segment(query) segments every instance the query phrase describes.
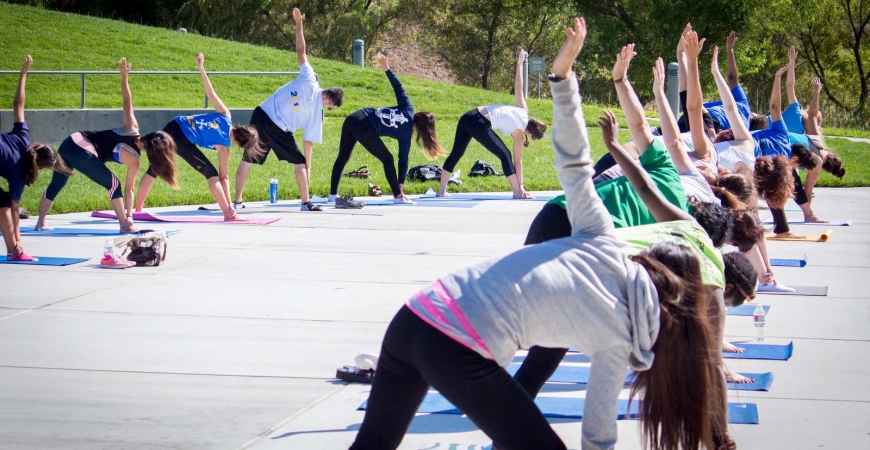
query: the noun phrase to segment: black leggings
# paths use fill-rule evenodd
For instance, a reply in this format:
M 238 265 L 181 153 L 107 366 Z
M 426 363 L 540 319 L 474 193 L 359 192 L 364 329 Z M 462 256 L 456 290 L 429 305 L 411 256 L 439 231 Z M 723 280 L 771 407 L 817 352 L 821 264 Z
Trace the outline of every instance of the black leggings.
M 119 189 L 119 181 L 103 162 L 99 160 L 97 156 L 75 144 L 70 137 L 63 141 L 58 150 L 59 154 L 68 168 L 72 170 L 77 170 L 96 183 L 107 189 L 109 201 L 122 197 L 122 189 Z M 54 170 L 50 183 L 43 196 L 49 200 L 54 201 L 59 192 L 63 189 L 70 177 Z
M 784 209 L 770 208 L 774 223 L 774 233 L 782 233 L 789 232 L 790 230 Z M 795 193 L 794 200 L 799 205 L 807 204 L 809 200 L 803 187 L 798 171 L 793 168 L 794 188 Z
M 516 173 L 510 150 L 506 146 L 499 136 L 493 131 L 491 121 L 483 116 L 476 107 L 462 116 L 458 122 L 453 147 L 442 168 L 451 174 L 459 161 L 465 153 L 472 138 L 476 140 L 489 151 L 499 158 L 504 176 L 510 176 Z
M 176 144 L 176 154 L 186 161 L 190 165 L 207 179 L 218 176 L 218 172 L 214 166 L 197 146 L 189 141 L 179 125 L 174 119 L 164 127 L 163 131 L 170 135 Z M 158 178 L 150 164 L 146 174 L 154 178 Z
M 343 171 L 350 158 L 357 141 L 383 164 L 386 178 L 394 196 L 400 193 L 396 167 L 393 156 L 378 135 L 374 126 L 362 110 L 358 110 L 346 117 L 342 129 L 338 155 L 333 166 L 331 179 L 330 194 L 335 196 L 338 192 L 338 188 Z
M 415 315 L 408 307 L 404 306 L 393 319 L 385 335 L 364 419 L 351 449 L 356 450 L 397 448 L 431 385 L 472 420 L 485 433 L 496 442 L 507 444 L 506 449 L 562 449 L 566 448 L 530 397 L 503 368 L 437 330 Z

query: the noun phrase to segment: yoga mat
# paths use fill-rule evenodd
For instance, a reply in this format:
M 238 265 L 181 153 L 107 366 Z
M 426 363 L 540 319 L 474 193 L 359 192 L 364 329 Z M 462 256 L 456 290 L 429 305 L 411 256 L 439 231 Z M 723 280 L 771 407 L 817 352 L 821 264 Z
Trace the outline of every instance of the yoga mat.
M 769 391 L 772 385 L 773 379 L 773 373 L 768 372 L 766 373 L 739 373 L 742 375 L 755 380 L 751 383 L 740 384 L 736 383 L 727 383 L 727 390 L 761 391 Z
M 775 360 L 788 360 L 791 356 L 793 352 L 793 343 L 783 344 L 750 343 L 740 342 L 732 342 L 733 345 L 746 349 L 743 353 L 722 352 L 722 357 L 730 359 L 752 359 Z
M 354 200 L 364 202 L 368 206 L 387 206 L 394 205 L 394 199 L 391 197 L 375 197 L 368 196 L 364 197 L 354 197 Z M 328 198 L 322 198 L 315 195 L 311 197 L 310 201 L 313 203 L 323 205 L 329 205 L 334 206 L 336 202 L 328 202 Z M 415 206 L 413 205 L 396 205 L 397 206 Z
M 803 259 L 769 259 L 772 266 L 797 267 L 805 267 L 808 262 L 806 255 L 804 255 Z
M 756 306 L 755 304 L 744 304 L 737 307 L 726 307 L 726 315 L 739 316 L 752 316 Z M 764 313 L 768 313 L 770 309 L 770 305 L 763 305 Z
M 435 190 L 431 189 L 418 198 L 436 201 L 463 200 L 474 200 L 478 201 L 495 200 L 515 200 L 538 201 L 549 201 L 556 197 L 555 195 L 535 195 L 535 199 L 514 199 L 512 193 L 453 193 L 446 197 L 437 197 Z
M 822 226 L 851 226 L 852 220 L 832 220 L 828 222 L 824 223 L 808 223 L 798 220 L 793 220 L 789 219 L 787 223 L 794 225 Z M 769 225 L 774 223 L 772 218 L 766 218 L 763 223 Z
M 5 255 L 0 258 L 0 264 L 30 265 L 62 266 L 70 265 L 80 263 L 88 260 L 91 258 L 63 258 L 59 257 L 33 256 L 39 260 L 37 261 L 26 262 L 22 261 L 11 261 L 6 259 Z
M 187 215 L 189 216 L 180 215 L 176 216 L 172 215 L 159 215 L 143 212 L 133 212 L 133 219 L 137 221 L 152 221 L 182 223 L 210 223 L 240 225 L 267 225 L 281 219 L 279 218 L 249 218 L 239 215 L 247 220 L 241 221 L 224 221 L 223 216 L 211 215 Z M 115 214 L 98 211 L 93 211 L 91 217 L 112 219 L 116 219 Z
M 833 232 L 833 229 L 829 229 L 820 235 L 813 235 L 807 234 L 804 238 L 784 237 L 776 238 L 774 233 L 767 233 L 765 237 L 769 240 L 782 241 L 793 241 L 816 242 L 827 242 L 830 238 Z
M 549 397 L 540 396 L 535 399 L 535 403 L 546 418 L 563 418 L 582 419 L 585 399 L 581 398 Z M 460 415 L 463 413 L 439 393 L 429 392 L 417 412 L 421 413 L 450 414 Z M 729 424 L 758 424 L 758 419 L 757 405 L 749 403 L 728 403 L 728 410 Z M 638 401 L 632 402 L 631 411 L 629 412 L 627 400 L 622 399 L 618 401 L 618 413 L 617 420 L 636 419 L 638 415 Z M 365 410 L 367 405 L 366 400 L 357 410 Z
M 771 292 L 761 291 L 763 292 L 756 291 L 756 294 L 775 295 L 790 295 L 813 296 L 827 296 L 828 286 L 788 286 L 796 290 L 793 292 Z
M 32 227 L 21 227 L 21 234 L 31 236 L 121 236 L 126 234 L 117 230 L 107 229 L 85 228 L 64 228 L 60 227 L 49 230 L 37 231 Z M 168 237 L 182 232 L 179 230 L 169 230 L 165 232 Z

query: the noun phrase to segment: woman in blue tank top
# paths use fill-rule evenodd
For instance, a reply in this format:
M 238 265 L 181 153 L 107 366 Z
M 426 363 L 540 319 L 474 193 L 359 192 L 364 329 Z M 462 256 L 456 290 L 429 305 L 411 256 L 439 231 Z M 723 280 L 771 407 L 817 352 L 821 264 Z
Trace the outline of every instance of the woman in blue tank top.
M 206 178 L 210 191 L 223 213 L 225 220 L 239 220 L 230 201 L 229 181 L 228 177 L 229 147 L 233 143 L 243 148 L 249 158 L 260 157 L 264 151 L 260 144 L 258 133 L 254 127 L 240 124 L 233 125 L 230 112 L 215 92 L 204 68 L 204 56 L 200 52 L 195 58 L 206 94 L 215 108 L 215 112 L 206 114 L 182 116 L 178 116 L 164 127 L 163 132 L 167 133 L 175 141 L 177 154 Z M 139 183 L 136 211 L 141 211 L 151 186 L 156 178 L 154 167 L 150 167 Z M 197 146 L 218 151 L 218 171 Z

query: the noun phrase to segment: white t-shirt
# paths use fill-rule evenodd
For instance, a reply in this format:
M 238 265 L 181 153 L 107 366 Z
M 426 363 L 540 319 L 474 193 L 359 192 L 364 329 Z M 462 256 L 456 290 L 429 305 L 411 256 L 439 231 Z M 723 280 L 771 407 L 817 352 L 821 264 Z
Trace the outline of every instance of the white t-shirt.
M 738 161 L 742 162 L 748 166 L 750 170 L 754 170 L 755 164 L 755 156 L 747 152 L 741 151 L 737 148 L 731 145 L 730 140 L 714 144 L 714 146 L 719 157 L 719 164 L 733 172 L 735 171 L 735 166 Z
M 322 92 L 313 69 L 310 64 L 306 63 L 299 67 L 299 76 L 279 89 L 259 105 L 275 124 L 285 131 L 294 132 L 299 129 L 304 129 L 303 140 L 321 144 L 322 138 L 323 106 Z
M 518 129 L 525 130 L 529 120 L 527 111 L 519 107 L 507 105 L 491 105 L 485 107 L 490 119 L 493 129 L 497 130 L 504 135 L 509 136 Z
M 690 169 L 679 174 L 681 183 L 684 189 L 687 198 L 694 197 L 703 203 L 713 203 L 721 206 L 721 201 L 715 196 L 708 182 L 697 168 L 693 166 Z

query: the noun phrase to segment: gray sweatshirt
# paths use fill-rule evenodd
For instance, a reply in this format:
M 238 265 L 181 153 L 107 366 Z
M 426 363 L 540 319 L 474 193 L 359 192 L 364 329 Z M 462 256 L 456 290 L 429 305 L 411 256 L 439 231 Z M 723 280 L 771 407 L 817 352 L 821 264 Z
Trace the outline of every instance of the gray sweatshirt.
M 614 447 L 617 439 L 617 399 L 624 382 L 626 366 L 641 371 L 650 368 L 654 356 L 651 350 L 659 330 L 659 307 L 655 287 L 642 267 L 627 258 L 626 245 L 615 236 L 613 223 L 592 184 L 593 165 L 576 77 L 572 74 L 567 80 L 551 83 L 554 105 L 553 140 L 556 151 L 555 167 L 567 198 L 567 210 L 573 229 L 573 236 L 523 248 L 508 255 L 466 268 L 444 277 L 406 303 L 417 315 L 459 341 L 505 367 L 511 362 L 517 350 L 534 346 L 580 349 L 591 357 L 591 372 L 587 389 L 583 423 L 583 449 L 608 449 Z

